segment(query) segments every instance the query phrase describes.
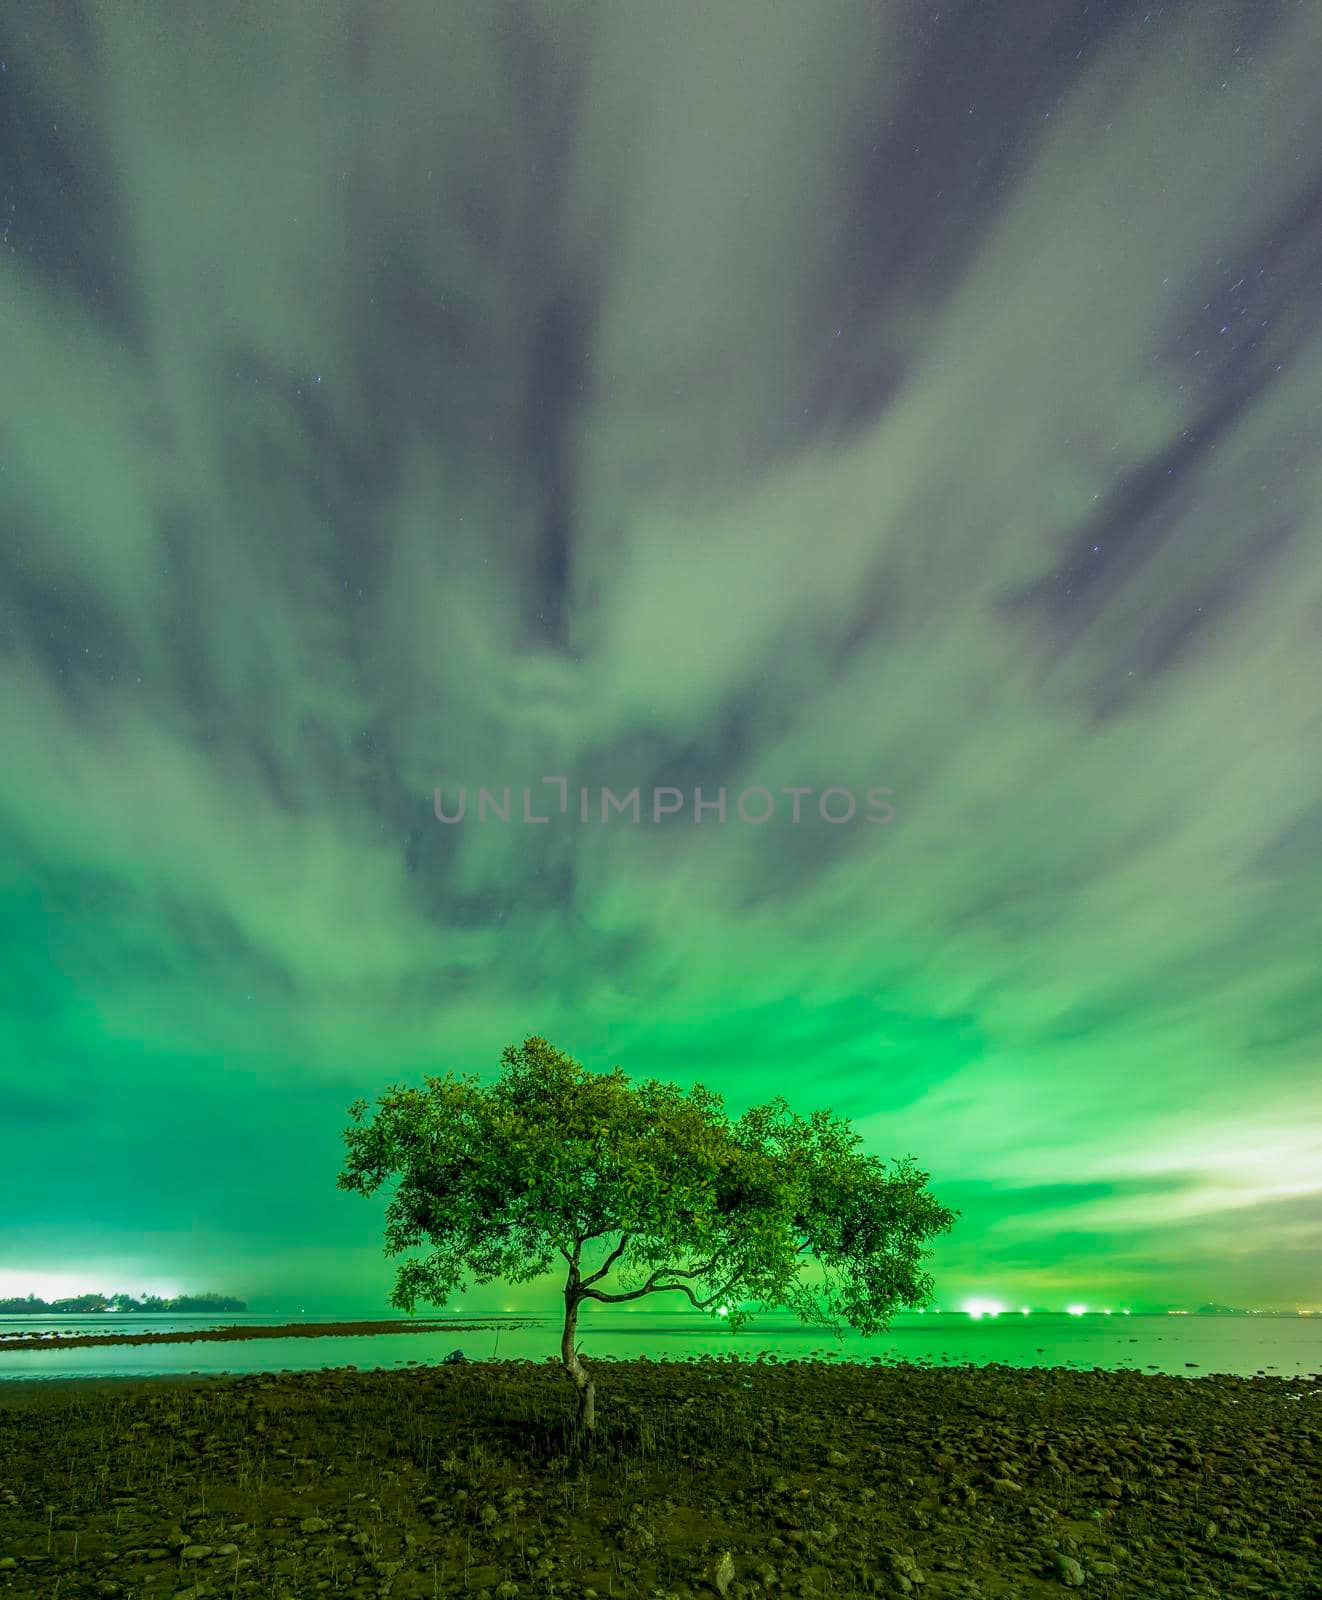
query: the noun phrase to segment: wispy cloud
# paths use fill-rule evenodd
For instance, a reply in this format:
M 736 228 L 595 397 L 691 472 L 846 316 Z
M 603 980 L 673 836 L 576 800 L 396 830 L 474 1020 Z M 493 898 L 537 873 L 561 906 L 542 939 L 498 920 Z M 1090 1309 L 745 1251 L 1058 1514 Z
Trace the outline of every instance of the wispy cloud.
M 0 783 L 4 1213 L 33 1219 L 0 1244 L 0 1270 L 75 1251 L 94 1218 L 118 1257 L 151 1226 L 164 1268 L 257 1281 L 273 1209 L 298 1219 L 280 1245 L 312 1286 L 371 1256 L 372 1222 L 333 1193 L 343 1101 L 422 1070 L 493 1068 L 503 1043 L 540 1030 L 594 1065 L 709 1083 L 736 1109 L 775 1091 L 848 1111 L 880 1154 L 916 1153 L 947 1191 L 967 1182 L 1011 1198 L 988 1235 L 972 1213 L 938 1256 L 941 1281 L 974 1287 L 998 1261 L 1006 1294 L 1112 1274 L 1133 1292 L 1322 1299 L 1316 1192 L 1322 924 L 1322 583 L 1319 317 L 1322 17 L 1305 8 L 1014 6 L 814 6 L 643 5 L 267 6 L 258 22 L 209 6 L 53 9 L 0 29 L 9 188 L 0 192 Z M 553 772 L 596 787 L 889 786 L 894 826 L 439 826 L 434 785 L 534 785 Z M 1228 1260 L 1217 1239 L 1232 1224 L 1260 1247 Z

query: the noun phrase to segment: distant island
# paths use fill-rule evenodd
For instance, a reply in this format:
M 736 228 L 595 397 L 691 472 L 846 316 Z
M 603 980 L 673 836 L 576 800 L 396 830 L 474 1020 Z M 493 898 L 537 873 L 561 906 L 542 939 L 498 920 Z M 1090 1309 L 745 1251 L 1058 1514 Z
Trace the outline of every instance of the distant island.
M 125 1293 L 108 1297 L 97 1292 L 47 1301 L 33 1295 L 0 1299 L 0 1315 L 83 1314 L 107 1313 L 114 1314 L 135 1314 L 247 1312 L 247 1303 L 234 1297 L 210 1293 L 163 1298 L 152 1295 L 136 1296 Z

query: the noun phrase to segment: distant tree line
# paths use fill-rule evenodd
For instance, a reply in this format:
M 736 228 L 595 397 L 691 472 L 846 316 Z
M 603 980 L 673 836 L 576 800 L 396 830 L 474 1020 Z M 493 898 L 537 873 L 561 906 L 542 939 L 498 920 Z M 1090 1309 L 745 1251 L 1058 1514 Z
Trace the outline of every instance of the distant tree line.
M 246 1302 L 233 1297 L 210 1293 L 164 1298 L 153 1295 L 118 1294 L 108 1297 L 97 1292 L 47 1301 L 33 1295 L 0 1299 L 0 1315 L 83 1314 L 110 1312 L 129 1314 L 243 1312 L 247 1310 Z

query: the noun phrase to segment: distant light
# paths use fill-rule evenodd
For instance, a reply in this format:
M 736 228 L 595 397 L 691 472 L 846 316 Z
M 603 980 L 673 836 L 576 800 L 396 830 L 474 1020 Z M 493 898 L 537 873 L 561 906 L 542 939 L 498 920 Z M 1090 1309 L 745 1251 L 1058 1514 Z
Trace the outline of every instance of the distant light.
M 1030 1313 L 1030 1308 L 1025 1307 L 1021 1309 L 1021 1315 L 1028 1316 Z
M 1126 1307 L 1122 1312 L 1122 1314 L 1127 1316 L 1131 1314 L 1130 1310 Z
M 919 1316 L 925 1314 L 925 1308 L 919 1308 L 918 1312 Z
M 716 1314 L 723 1317 L 728 1315 L 730 1308 L 727 1306 L 720 1306 L 717 1310 Z
M 1104 1308 L 1103 1314 L 1108 1316 L 1112 1314 L 1111 1308 Z
M 1001 1302 L 990 1299 L 974 1298 L 964 1302 L 962 1309 L 972 1317 L 976 1319 L 984 1315 L 997 1316 L 1005 1309 Z
M 1080 1316 L 1085 1315 L 1088 1309 L 1086 1305 L 1078 1304 L 1080 1305 L 1071 1305 L 1066 1307 L 1067 1314 L 1074 1316 Z

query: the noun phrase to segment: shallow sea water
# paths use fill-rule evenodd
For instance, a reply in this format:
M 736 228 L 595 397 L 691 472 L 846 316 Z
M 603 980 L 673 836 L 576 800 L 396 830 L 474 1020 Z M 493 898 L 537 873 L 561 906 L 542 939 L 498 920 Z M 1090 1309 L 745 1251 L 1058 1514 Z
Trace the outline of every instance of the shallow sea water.
M 684 1315 L 622 1316 L 605 1313 L 580 1317 L 579 1342 L 583 1359 L 681 1361 L 707 1356 L 866 1363 L 903 1361 L 934 1366 L 961 1364 L 1153 1371 L 1192 1378 L 1213 1373 L 1298 1377 L 1322 1373 L 1322 1317 L 1123 1316 L 1042 1314 L 973 1318 L 965 1314 L 903 1315 L 882 1335 L 865 1338 L 846 1329 L 839 1340 L 822 1328 L 766 1317 L 734 1336 L 719 1324 Z M 416 1320 L 444 1324 L 438 1331 L 92 1347 L 18 1351 L 13 1344 L 26 1333 L 115 1333 L 357 1320 L 330 1313 L 250 1313 L 217 1317 L 0 1317 L 0 1381 L 292 1371 L 354 1366 L 365 1369 L 436 1363 L 457 1347 L 471 1360 L 559 1358 L 559 1330 L 554 1318 L 430 1316 Z

